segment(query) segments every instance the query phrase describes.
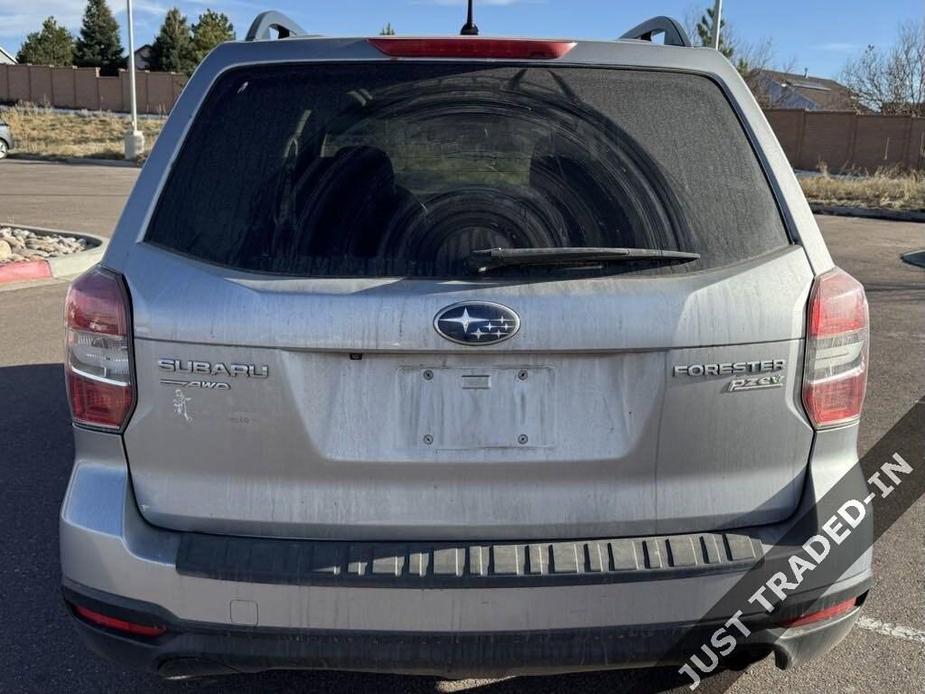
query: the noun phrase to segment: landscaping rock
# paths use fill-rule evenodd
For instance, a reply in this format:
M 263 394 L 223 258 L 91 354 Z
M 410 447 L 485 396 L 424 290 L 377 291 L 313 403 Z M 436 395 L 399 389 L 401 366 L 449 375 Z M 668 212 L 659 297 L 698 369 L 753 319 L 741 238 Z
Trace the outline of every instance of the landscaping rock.
M 87 249 L 88 245 L 85 239 L 57 234 L 42 234 L 23 229 L 11 227 L 0 227 L 0 264 L 51 258 L 74 254 Z

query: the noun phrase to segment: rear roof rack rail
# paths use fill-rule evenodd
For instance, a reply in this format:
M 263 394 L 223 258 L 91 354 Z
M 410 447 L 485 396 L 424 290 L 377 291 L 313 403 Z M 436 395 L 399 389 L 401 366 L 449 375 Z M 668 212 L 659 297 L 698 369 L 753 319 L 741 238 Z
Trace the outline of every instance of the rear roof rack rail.
M 632 39 L 652 41 L 653 35 L 664 34 L 664 44 L 669 45 L 687 47 L 692 45 L 684 28 L 677 20 L 666 16 L 655 16 L 634 27 L 621 35 L 619 39 Z
M 306 32 L 293 20 L 284 14 L 276 11 L 266 11 L 257 15 L 246 34 L 245 41 L 265 40 L 272 38 L 271 30 L 276 30 L 279 39 L 297 36 L 305 36 Z

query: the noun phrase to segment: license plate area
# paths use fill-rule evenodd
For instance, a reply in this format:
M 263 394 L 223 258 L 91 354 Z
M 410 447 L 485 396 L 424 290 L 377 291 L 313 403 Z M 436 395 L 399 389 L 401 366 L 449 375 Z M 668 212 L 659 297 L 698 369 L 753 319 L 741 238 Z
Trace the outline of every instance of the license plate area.
M 555 445 L 555 372 L 551 367 L 530 366 L 526 367 L 405 367 L 400 370 L 403 394 L 409 397 L 402 400 L 407 404 L 405 415 L 408 419 L 409 444 L 416 448 L 436 450 L 470 450 L 490 448 L 526 448 L 549 447 Z

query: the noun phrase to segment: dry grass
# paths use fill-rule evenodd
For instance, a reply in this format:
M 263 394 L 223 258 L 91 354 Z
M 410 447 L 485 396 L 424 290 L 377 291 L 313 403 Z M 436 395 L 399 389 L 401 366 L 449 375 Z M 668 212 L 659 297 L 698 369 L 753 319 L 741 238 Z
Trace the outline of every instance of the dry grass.
M 15 153 L 55 158 L 84 157 L 95 158 L 122 159 L 124 155 L 124 135 L 129 126 L 127 117 L 106 112 L 80 112 L 70 113 L 56 112 L 49 108 L 20 104 L 0 112 L 0 118 L 9 124 L 16 144 Z M 150 149 L 165 120 L 145 118 L 139 120 L 139 126 L 146 138 L 146 147 Z
M 896 210 L 925 211 L 925 171 L 902 171 L 895 169 L 882 169 L 870 175 L 831 176 L 823 167 L 818 176 L 800 178 L 800 182 L 808 201 L 822 205 L 873 208 Z

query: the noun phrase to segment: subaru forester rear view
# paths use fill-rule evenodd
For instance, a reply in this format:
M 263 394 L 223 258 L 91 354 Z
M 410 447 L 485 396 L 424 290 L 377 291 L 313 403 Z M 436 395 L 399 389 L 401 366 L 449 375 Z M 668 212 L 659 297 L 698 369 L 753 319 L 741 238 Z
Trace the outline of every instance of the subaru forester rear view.
M 647 31 L 613 42 L 480 38 L 311 38 L 289 28 L 278 39 L 224 43 L 206 59 L 185 88 L 136 184 L 102 264 L 74 282 L 67 303 L 67 382 L 76 439 L 76 462 L 60 518 L 64 595 L 90 647 L 124 664 L 172 677 L 298 667 L 468 676 L 569 671 L 672 663 L 671 647 L 764 555 L 785 522 L 855 464 L 857 427 L 866 383 L 867 309 L 862 286 L 834 266 L 785 157 L 748 89 L 729 62 L 713 50 L 650 43 Z M 870 583 L 869 553 L 829 585 L 807 585 L 792 601 L 806 614 L 841 605 L 808 628 L 743 617 L 759 633 L 751 658 L 773 653 L 785 667 L 827 650 L 848 632 Z

